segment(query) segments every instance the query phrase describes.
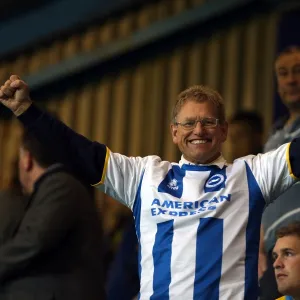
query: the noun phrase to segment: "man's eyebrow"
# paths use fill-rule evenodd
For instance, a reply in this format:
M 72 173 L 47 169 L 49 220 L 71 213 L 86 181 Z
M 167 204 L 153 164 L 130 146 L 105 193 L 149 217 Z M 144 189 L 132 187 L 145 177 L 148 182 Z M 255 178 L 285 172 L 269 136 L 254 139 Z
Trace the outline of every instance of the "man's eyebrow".
M 278 72 L 279 71 L 285 70 L 288 68 L 284 66 L 279 66 L 275 68 Z M 293 68 L 298 67 L 300 67 L 300 63 L 295 63 L 297 64 L 293 65 Z
M 293 251 L 295 249 L 289 248 L 283 248 L 279 250 L 281 251 L 285 251 L 292 250 Z
M 286 67 L 282 66 L 280 66 L 275 69 L 278 71 L 286 70 Z
M 276 252 L 274 251 L 272 252 L 272 256 L 277 255 L 278 255 L 278 252 L 293 251 L 295 250 L 291 248 L 282 248 L 280 249 Z
M 196 117 L 186 117 L 182 119 L 184 119 L 184 121 L 193 121 L 197 119 Z

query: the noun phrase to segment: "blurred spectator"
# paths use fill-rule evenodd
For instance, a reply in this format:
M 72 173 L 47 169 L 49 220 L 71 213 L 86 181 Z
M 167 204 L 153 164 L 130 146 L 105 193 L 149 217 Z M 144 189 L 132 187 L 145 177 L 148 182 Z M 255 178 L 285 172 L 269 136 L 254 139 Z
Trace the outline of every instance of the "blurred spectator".
M 140 285 L 138 271 L 138 244 L 135 227 L 134 223 L 132 219 L 128 220 L 127 226 L 125 228 L 120 245 L 110 269 L 108 276 L 107 285 L 107 300 L 114 300 L 118 299 L 127 300 L 132 300 L 139 293 Z
M 228 142 L 231 143 L 231 158 L 232 160 L 252 154 L 255 155 L 262 152 L 263 144 L 263 124 L 261 116 L 257 113 L 253 111 L 240 111 L 233 115 L 229 121 L 230 126 L 228 132 Z
M 129 209 L 120 204 L 110 197 L 106 196 L 104 200 L 105 211 L 105 215 L 103 219 L 104 223 L 104 240 L 105 244 L 104 251 L 104 263 L 106 278 L 107 299 L 110 300 L 120 299 L 125 300 L 131 300 L 138 294 L 140 286 L 138 272 L 138 244 L 135 227 L 132 218 L 132 214 Z
M 102 203 L 105 214 L 103 214 L 103 220 L 104 258 L 104 273 L 106 278 L 117 253 L 120 245 L 123 238 L 124 233 L 128 223 L 132 221 L 132 214 L 128 208 L 115 201 L 114 199 L 108 196 L 105 196 Z
M 294 300 L 300 299 L 300 222 L 294 222 L 285 227 L 281 228 L 277 232 L 277 240 L 273 252 L 274 266 L 276 278 L 278 289 L 283 295 L 290 295 L 279 298 L 289 300 L 296 299 Z
M 275 123 L 273 132 L 266 144 L 264 150 L 266 152 L 276 148 L 281 145 L 291 141 L 295 138 L 300 136 L 300 47 L 292 47 L 288 48 L 279 54 L 275 62 L 275 69 L 278 86 L 278 92 L 282 101 L 289 111 L 289 115 Z M 261 288 L 261 299 L 266 300 L 272 300 L 280 295 L 277 291 L 273 267 L 272 266 L 272 250 L 276 241 L 275 233 L 277 229 L 292 222 L 300 219 L 300 207 L 299 203 L 300 185 L 299 182 L 282 195 L 275 201 L 267 207 L 263 215 L 262 222 L 261 234 L 264 238 L 261 242 L 260 250 L 259 271 L 259 277 L 264 272 L 260 282 Z
M 96 208 L 85 187 L 71 175 L 66 172 L 62 165 L 58 164 L 52 156 L 52 150 L 44 147 L 26 131 L 21 142 L 19 165 L 19 175 L 24 191 L 30 196 L 24 217 L 13 238 L 0 248 L 0 300 L 20 300 L 35 299 L 44 300 L 48 299 L 69 300 L 96 300 L 104 299 L 102 260 L 101 228 Z
M 18 181 L 17 174 L 17 163 L 16 166 L 15 175 L 8 189 L 6 190 L 0 191 L 0 247 L 9 239 L 11 239 L 20 223 L 23 217 L 27 198 L 22 194 L 20 182 Z

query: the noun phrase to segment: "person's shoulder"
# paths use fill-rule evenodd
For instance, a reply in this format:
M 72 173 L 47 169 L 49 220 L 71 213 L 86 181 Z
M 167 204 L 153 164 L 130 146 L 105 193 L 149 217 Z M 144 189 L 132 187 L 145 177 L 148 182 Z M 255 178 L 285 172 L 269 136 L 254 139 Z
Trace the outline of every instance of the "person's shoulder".
M 0 222 L 1 224 L 5 223 L 9 220 L 18 220 L 23 217 L 24 210 L 27 203 L 27 199 L 26 197 L 11 190 L 6 190 L 4 191 L 0 191 Z
M 165 169 L 163 168 L 167 167 L 174 166 L 178 165 L 179 167 L 179 163 L 177 162 L 173 162 L 165 160 L 164 160 L 160 157 L 156 155 L 151 155 L 146 157 L 145 157 L 147 164 L 147 165 L 151 165 L 157 167 Z
M 1 199 L 3 196 L 3 198 L 6 197 L 12 197 L 16 195 L 11 191 L 13 190 L 7 189 L 4 190 L 0 190 L 0 195 Z
M 151 165 L 160 165 L 171 164 L 171 162 L 162 160 L 162 158 L 157 155 L 149 155 L 147 156 L 142 157 L 138 156 L 134 157 L 128 157 L 131 159 L 135 161 L 136 163 L 141 162 L 146 166 Z
M 84 186 L 83 182 L 78 178 L 70 172 L 67 170 L 61 170 L 59 171 L 54 173 L 50 176 L 49 177 L 52 177 L 52 180 L 57 182 L 59 182 L 64 185 L 68 185 L 75 186 L 78 188 L 83 188 Z M 51 180 L 50 178 L 49 179 Z
M 157 155 L 137 156 L 129 156 L 118 153 L 112 152 L 111 151 L 109 157 L 111 158 L 116 162 L 124 164 L 137 165 L 143 166 L 160 163 L 163 160 Z
M 11 192 L 7 190 L 0 190 L 0 199 L 6 199 L 7 197 L 11 197 Z
M 284 115 L 284 116 L 280 118 L 275 121 L 272 127 L 272 129 L 274 132 L 283 128 L 288 120 L 289 118 L 289 116 L 288 115 Z
M 278 300 L 292 300 L 293 298 L 289 296 L 282 296 L 282 297 L 275 299 Z
M 78 191 L 84 189 L 85 189 L 83 183 L 71 173 L 64 169 L 60 169 L 62 170 L 57 170 L 48 174 L 46 174 L 41 183 L 39 189 L 45 190 L 46 189 L 66 189 L 71 188 L 72 190 L 76 190 Z
M 146 156 L 145 159 L 148 161 L 146 162 L 153 163 L 158 163 L 158 164 L 162 163 L 166 163 L 170 164 L 171 162 L 163 160 L 162 159 L 162 158 L 157 155 L 148 155 L 150 156 Z
M 232 165 L 234 165 L 247 162 L 252 162 L 254 158 L 259 156 L 260 155 L 262 154 L 258 154 L 256 155 L 251 154 L 246 156 L 240 157 L 238 158 L 233 161 Z
M 64 170 L 60 170 L 55 172 L 48 174 L 39 185 L 35 194 L 34 195 L 35 201 L 40 202 L 45 202 L 45 195 L 48 195 L 52 201 L 58 197 L 63 197 L 65 202 L 72 202 L 75 208 L 75 203 L 86 203 L 86 206 L 89 201 L 82 201 L 82 199 L 87 199 L 91 197 L 88 191 L 88 184 L 83 183 L 83 181 L 79 180 L 72 174 Z
M 21 201 L 21 200 L 26 197 L 14 191 L 9 189 L 7 190 L 1 190 L 0 193 L 0 201 L 1 203 L 6 202 L 10 202 L 10 203 L 14 201 Z
M 74 180 L 75 178 L 74 176 L 69 173 L 69 172 L 64 169 L 57 169 L 59 170 L 50 171 L 52 172 L 47 172 L 44 174 L 44 178 L 42 182 L 55 181 L 59 181 Z

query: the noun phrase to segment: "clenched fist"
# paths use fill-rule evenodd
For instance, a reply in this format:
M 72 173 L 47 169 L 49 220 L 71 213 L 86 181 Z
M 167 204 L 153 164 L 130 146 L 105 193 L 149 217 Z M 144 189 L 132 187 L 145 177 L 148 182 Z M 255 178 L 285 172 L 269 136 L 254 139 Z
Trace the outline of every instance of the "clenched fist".
M 32 103 L 29 96 L 29 89 L 26 83 L 20 79 L 17 75 L 12 75 L 5 83 L 5 84 L 1 86 L 0 91 L 0 102 L 12 111 L 17 117 L 27 110 Z

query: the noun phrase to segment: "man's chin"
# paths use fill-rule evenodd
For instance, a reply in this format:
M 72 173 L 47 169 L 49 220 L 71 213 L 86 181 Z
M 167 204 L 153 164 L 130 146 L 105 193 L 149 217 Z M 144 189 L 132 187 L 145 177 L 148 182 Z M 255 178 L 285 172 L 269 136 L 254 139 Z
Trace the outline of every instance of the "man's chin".
M 300 110 L 300 96 L 295 97 L 297 96 L 295 96 L 285 100 L 284 103 L 290 111 L 291 110 Z
M 286 286 L 283 284 L 282 285 L 278 285 L 278 290 L 281 294 L 286 295 L 290 293 L 290 289 Z

